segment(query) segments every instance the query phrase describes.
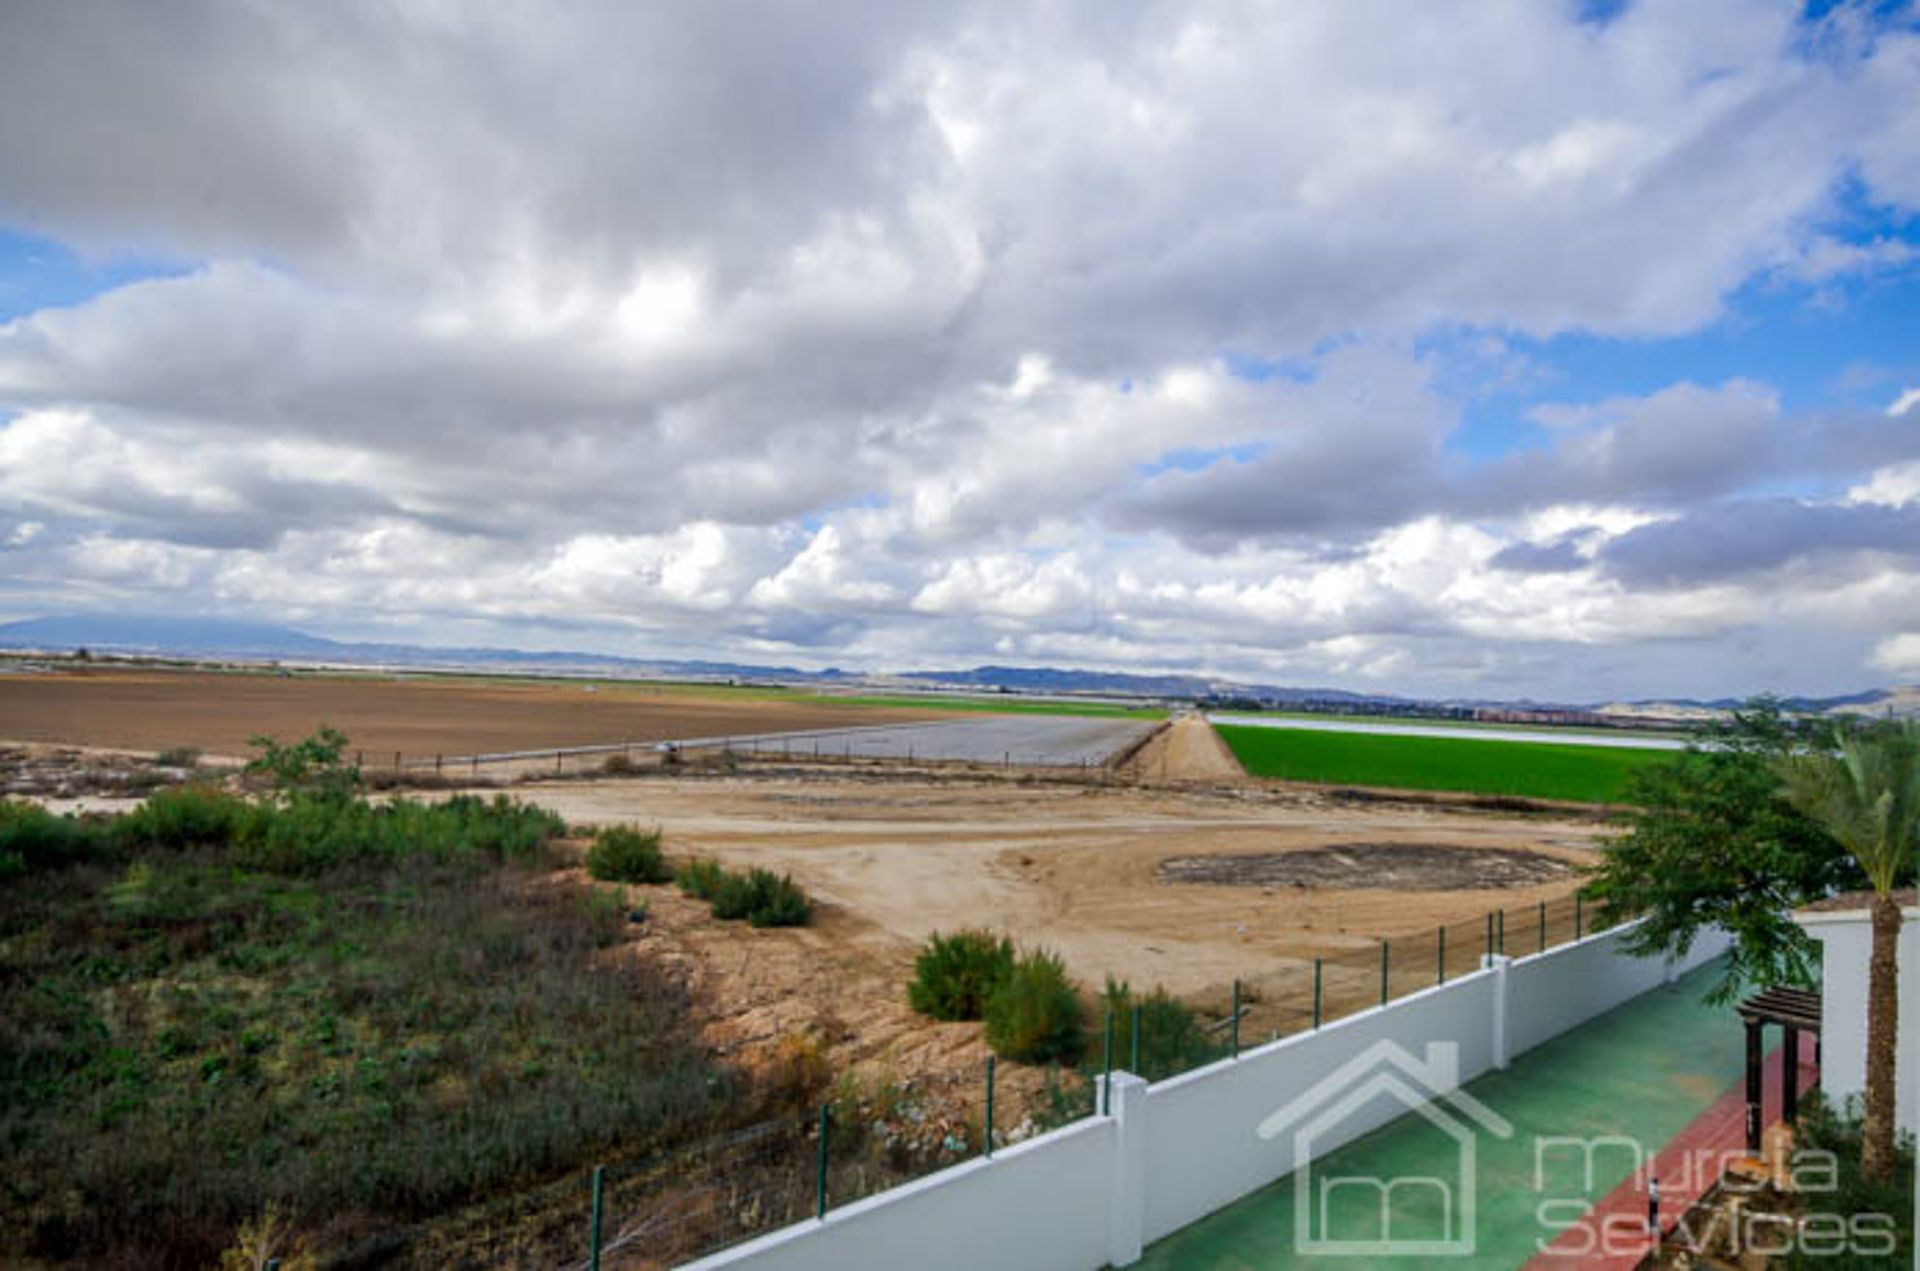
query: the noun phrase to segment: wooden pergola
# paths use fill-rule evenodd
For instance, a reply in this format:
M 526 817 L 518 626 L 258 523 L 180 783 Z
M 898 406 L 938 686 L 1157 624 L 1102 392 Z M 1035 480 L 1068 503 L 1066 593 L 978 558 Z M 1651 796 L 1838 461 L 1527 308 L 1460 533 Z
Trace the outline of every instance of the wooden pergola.
M 1746 1027 L 1746 1145 L 1749 1152 L 1758 1155 L 1762 1149 L 1763 1114 L 1764 1030 L 1769 1023 L 1779 1025 L 1784 1031 L 1784 1053 L 1781 1067 L 1782 1117 L 1787 1123 L 1797 1123 L 1799 1086 L 1798 1077 L 1799 1033 L 1810 1030 L 1814 1036 L 1818 1064 L 1822 1014 L 1820 994 L 1808 990 L 1774 985 L 1741 1002 L 1737 1008 Z

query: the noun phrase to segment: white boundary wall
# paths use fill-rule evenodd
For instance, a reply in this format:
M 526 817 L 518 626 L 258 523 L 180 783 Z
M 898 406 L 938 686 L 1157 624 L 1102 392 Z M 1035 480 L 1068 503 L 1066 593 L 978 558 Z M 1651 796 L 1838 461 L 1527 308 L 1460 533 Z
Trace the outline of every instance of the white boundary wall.
M 1259 1122 L 1309 1090 L 1319 1080 L 1379 1041 L 1388 1039 L 1417 1054 L 1432 1040 L 1459 1044 L 1459 1082 L 1469 1081 L 1494 1067 L 1492 1005 L 1502 970 L 1497 966 L 1397 1000 L 1385 1008 L 1369 1010 L 1170 1079 L 1149 1088 L 1147 1131 L 1151 1177 L 1143 1219 L 1143 1239 L 1150 1243 L 1295 1170 L 1290 1138 L 1262 1140 L 1255 1131 Z M 1322 1151 L 1330 1150 L 1405 1114 L 1406 1108 L 1384 1100 L 1371 1104 L 1315 1145 Z
M 1528 958 L 1494 958 L 1480 971 L 1151 1086 L 1127 1073 L 1113 1075 L 1112 1115 L 1095 1117 L 937 1173 L 689 1264 L 694 1271 L 839 1271 L 844 1268 L 914 1267 L 923 1271 L 973 1271 L 981 1265 L 1023 1271 L 1083 1271 L 1131 1264 L 1143 1247 L 1306 1165 L 1286 1138 L 1260 1139 L 1257 1126 L 1376 1043 L 1387 1040 L 1416 1055 L 1439 1041 L 1457 1045 L 1457 1070 L 1447 1088 L 1466 1083 L 1521 1053 L 1673 979 L 1727 950 L 1724 935 L 1700 939 L 1684 960 L 1636 959 L 1621 947 L 1631 927 L 1620 927 Z M 1378 1100 L 1312 1143 L 1316 1152 L 1329 1151 L 1402 1115 L 1403 1109 Z

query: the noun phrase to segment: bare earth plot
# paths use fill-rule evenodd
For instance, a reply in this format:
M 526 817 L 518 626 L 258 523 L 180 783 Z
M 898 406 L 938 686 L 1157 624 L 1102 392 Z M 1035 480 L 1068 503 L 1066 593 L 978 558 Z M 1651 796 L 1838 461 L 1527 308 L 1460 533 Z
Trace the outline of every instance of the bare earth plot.
M 202 674 L 160 671 L 96 670 L 0 676 L 0 739 L 148 751 L 188 746 L 216 755 L 245 756 L 249 738 L 262 732 L 288 741 L 307 735 L 323 722 L 342 730 L 369 756 L 457 754 L 950 719 L 935 711 L 824 704 L 814 698 L 787 700 L 765 690 L 674 690 L 646 684 L 490 681 L 343 675 Z
M 790 873 L 823 902 L 857 920 L 841 931 L 895 958 L 934 931 L 983 926 L 1059 950 L 1075 977 L 1096 986 L 1109 975 L 1182 993 L 1296 967 L 1316 953 L 1372 948 L 1380 938 L 1478 918 L 1494 906 L 1519 906 L 1565 896 L 1578 882 L 1575 872 L 1547 867 L 1515 879 L 1513 852 L 1584 864 L 1602 827 L 1591 820 L 1505 818 L 1452 808 L 1413 806 L 1345 807 L 1308 794 L 1250 794 L 1242 799 L 1204 793 L 987 781 L 878 779 L 809 775 L 783 777 L 565 782 L 527 788 L 526 795 L 578 823 L 630 822 L 663 827 L 670 854 L 714 856 L 734 866 L 759 865 Z M 1166 860 L 1350 848 L 1360 854 L 1376 844 L 1439 846 L 1453 865 L 1399 888 L 1182 881 L 1161 868 Z M 1481 871 L 1475 857 L 1492 848 Z

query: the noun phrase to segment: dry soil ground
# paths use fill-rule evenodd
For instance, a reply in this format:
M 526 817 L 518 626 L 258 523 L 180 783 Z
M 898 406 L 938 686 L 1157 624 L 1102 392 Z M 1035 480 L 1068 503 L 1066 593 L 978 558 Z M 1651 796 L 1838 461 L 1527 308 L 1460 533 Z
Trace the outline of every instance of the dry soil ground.
M 1521 906 L 1566 895 L 1578 881 L 1571 871 L 1515 886 L 1509 852 L 1523 849 L 1577 865 L 1589 860 L 1601 825 L 1569 816 L 1521 818 L 1424 805 L 1345 806 L 1307 792 L 1182 790 L 1030 783 L 988 777 L 907 779 L 785 769 L 754 777 L 749 769 L 733 776 L 561 782 L 524 788 L 526 795 L 579 823 L 627 822 L 663 828 L 670 854 L 714 856 L 733 866 L 759 865 L 790 873 L 839 917 L 839 942 L 894 966 L 929 933 L 979 925 L 1058 950 L 1079 979 L 1096 986 L 1108 975 L 1180 993 L 1295 967 L 1316 953 L 1372 946 L 1381 938 L 1477 919 L 1493 906 Z M 1432 845 L 1448 848 L 1453 868 L 1423 871 L 1416 890 L 1373 887 L 1235 886 L 1174 880 L 1159 867 L 1168 858 L 1281 853 L 1359 844 Z
M 209 674 L 104 669 L 0 675 L 0 739 L 151 751 L 190 746 L 212 755 L 245 756 L 249 737 L 264 733 L 290 742 L 326 723 L 348 733 L 353 745 L 370 756 L 458 754 L 952 718 L 931 712 L 822 704 L 815 700 L 784 700 L 768 690 L 697 692 L 640 684 L 493 681 L 336 675 Z

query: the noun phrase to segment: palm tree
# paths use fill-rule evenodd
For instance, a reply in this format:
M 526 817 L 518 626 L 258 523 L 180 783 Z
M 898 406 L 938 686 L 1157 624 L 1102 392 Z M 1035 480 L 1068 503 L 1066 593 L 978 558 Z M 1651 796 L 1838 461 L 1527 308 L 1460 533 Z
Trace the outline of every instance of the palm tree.
M 1869 1179 L 1889 1179 L 1893 1168 L 1896 1049 L 1898 1026 L 1898 944 L 1902 915 L 1893 892 L 1910 854 L 1920 843 L 1920 720 L 1836 734 L 1836 753 L 1802 753 L 1781 764 L 1788 799 L 1845 846 L 1859 864 L 1873 892 L 1862 1171 Z

